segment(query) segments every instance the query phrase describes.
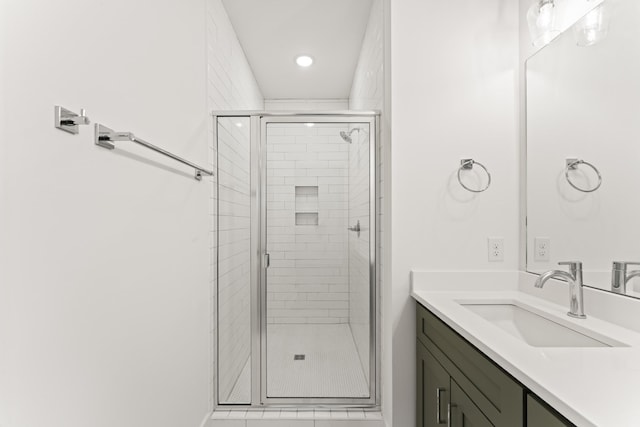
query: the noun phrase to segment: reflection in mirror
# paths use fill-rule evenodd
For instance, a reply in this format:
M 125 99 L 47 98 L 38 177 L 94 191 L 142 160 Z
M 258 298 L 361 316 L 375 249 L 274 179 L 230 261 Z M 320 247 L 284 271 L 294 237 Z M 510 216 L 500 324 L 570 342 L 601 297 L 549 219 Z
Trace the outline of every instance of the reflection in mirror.
M 556 268 L 559 261 L 576 260 L 584 262 L 584 285 L 640 297 L 640 278 L 630 273 L 639 268 L 628 264 L 624 278 L 621 272 L 612 275 L 613 262 L 640 262 L 640 228 L 637 224 L 640 213 L 640 200 L 634 196 L 636 182 L 640 182 L 640 78 L 640 2 L 633 0 L 607 0 L 527 61 L 527 271 L 537 273 Z

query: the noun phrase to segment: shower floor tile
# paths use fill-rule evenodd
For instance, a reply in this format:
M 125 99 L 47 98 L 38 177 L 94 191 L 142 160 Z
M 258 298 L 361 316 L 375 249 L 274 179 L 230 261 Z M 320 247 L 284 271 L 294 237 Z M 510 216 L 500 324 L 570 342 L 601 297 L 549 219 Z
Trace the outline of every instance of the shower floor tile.
M 274 398 L 299 397 L 311 398 L 318 397 L 342 398 L 355 397 L 369 397 L 368 382 L 362 367 L 349 325 L 345 324 L 269 324 L 267 335 L 267 395 Z M 294 355 L 304 355 L 304 360 L 294 360 Z

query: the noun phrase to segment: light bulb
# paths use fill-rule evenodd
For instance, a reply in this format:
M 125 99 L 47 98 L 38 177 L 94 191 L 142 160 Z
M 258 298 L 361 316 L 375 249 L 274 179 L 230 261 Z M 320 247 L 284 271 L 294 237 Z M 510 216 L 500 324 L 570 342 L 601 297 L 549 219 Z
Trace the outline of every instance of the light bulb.
M 592 28 L 596 26 L 599 26 L 602 18 L 602 8 L 596 8 L 590 12 L 583 18 L 584 20 L 584 26 L 588 28 Z
M 539 15 L 537 21 L 538 27 L 545 28 L 549 26 L 552 22 L 554 4 L 549 2 L 541 6 L 539 10 Z
M 540 47 L 544 46 L 560 33 L 559 29 L 556 26 L 556 13 L 554 0 L 535 0 L 527 12 L 527 20 L 532 41 L 535 46 Z
M 609 20 L 611 13 L 611 6 L 608 4 L 601 4 L 585 15 L 574 27 L 574 34 L 576 38 L 576 42 L 578 46 L 585 47 L 593 45 L 599 42 L 605 38 L 608 32 Z

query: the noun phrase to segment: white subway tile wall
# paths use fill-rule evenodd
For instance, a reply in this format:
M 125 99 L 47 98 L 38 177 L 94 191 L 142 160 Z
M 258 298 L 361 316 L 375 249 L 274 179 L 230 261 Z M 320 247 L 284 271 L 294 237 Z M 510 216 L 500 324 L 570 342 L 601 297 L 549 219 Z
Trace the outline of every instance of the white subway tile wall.
M 249 265 L 248 240 L 249 225 L 247 200 L 248 194 L 248 124 L 241 129 L 229 121 L 219 128 L 221 153 L 218 166 L 215 139 L 215 124 L 211 119 L 209 131 L 210 151 L 210 164 L 216 171 L 211 198 L 211 277 L 212 337 L 218 328 L 221 345 L 217 349 L 217 343 L 212 338 L 212 347 L 211 402 L 213 406 L 215 391 L 220 384 L 220 396 L 223 400 L 231 391 L 250 355 L 248 322 L 250 318 L 248 302 L 249 282 L 248 277 Z M 207 13 L 208 107 L 210 111 L 241 110 L 263 110 L 264 99 L 225 10 L 221 0 L 207 0 Z M 216 267 L 218 255 L 216 227 L 217 186 L 220 179 L 220 265 Z M 220 276 L 220 301 L 216 293 L 218 272 Z M 216 370 L 218 353 L 220 358 L 219 381 L 216 377 Z M 238 400 L 246 401 L 249 397 L 242 397 Z
M 351 90 L 349 105 L 351 110 L 373 110 L 384 111 L 384 51 L 383 0 L 374 0 Z M 368 264 L 369 236 L 362 234 L 356 244 L 350 245 L 350 319 L 351 328 L 363 367 L 368 373 L 369 359 L 369 307 L 364 305 L 363 293 L 368 292 L 369 285 Z M 378 257 L 377 261 L 379 268 L 378 287 L 382 285 L 381 281 L 383 264 L 384 233 L 382 215 L 384 179 L 383 168 L 384 138 L 379 139 L 377 157 L 378 190 L 377 211 L 379 219 L 378 224 Z M 350 207 L 353 211 L 350 223 L 355 220 L 365 218 L 362 212 L 365 208 L 365 198 L 363 182 L 366 169 L 362 167 L 358 168 L 352 163 L 350 169 L 351 188 Z M 350 157 L 354 163 L 364 152 L 361 144 L 365 143 L 364 138 L 355 138 Z M 379 136 L 385 134 L 378 129 Z M 381 310 L 378 305 L 378 317 Z M 385 120 L 380 120 L 381 127 Z
M 348 130 L 347 124 L 316 124 L 310 127 L 302 123 L 269 123 L 267 130 L 267 247 L 272 265 L 268 270 L 267 284 L 267 322 L 271 324 L 278 323 L 347 323 L 349 318 L 348 255 L 347 229 L 348 223 L 349 144 L 340 137 L 340 132 Z M 314 221 L 309 220 L 301 221 L 301 214 L 316 214 Z

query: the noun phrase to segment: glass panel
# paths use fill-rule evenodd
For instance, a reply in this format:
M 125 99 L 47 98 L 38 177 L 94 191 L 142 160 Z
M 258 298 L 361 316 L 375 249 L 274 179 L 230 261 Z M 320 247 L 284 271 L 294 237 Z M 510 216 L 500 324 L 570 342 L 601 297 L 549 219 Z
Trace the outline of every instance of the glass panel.
M 250 117 L 219 117 L 217 125 L 217 181 L 218 233 L 217 238 L 218 260 L 217 280 L 218 348 L 218 394 L 220 403 L 251 403 L 251 343 L 250 262 Z
M 267 123 L 266 200 L 267 235 L 266 247 L 270 257 L 270 266 L 267 270 L 267 294 L 266 389 L 268 398 L 369 398 L 371 327 L 370 323 L 369 212 L 370 200 L 369 123 Z

